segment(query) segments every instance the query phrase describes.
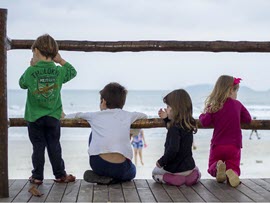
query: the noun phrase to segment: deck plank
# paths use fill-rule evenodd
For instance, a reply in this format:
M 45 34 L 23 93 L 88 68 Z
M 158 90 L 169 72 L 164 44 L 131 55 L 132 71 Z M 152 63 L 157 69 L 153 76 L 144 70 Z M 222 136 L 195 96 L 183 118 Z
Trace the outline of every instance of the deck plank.
M 75 180 L 77 181 L 68 183 L 64 194 L 61 201 L 64 202 L 75 202 L 77 201 L 77 197 L 79 192 L 81 181 L 82 180 Z
M 268 182 L 262 179 L 251 179 L 251 181 L 252 181 L 258 185 L 259 185 L 268 191 L 270 191 L 270 182 Z
M 22 189 L 18 194 L 13 200 L 15 202 L 27 202 L 31 199 L 32 195 L 30 192 L 27 191 L 33 186 L 37 186 L 36 185 L 31 183 L 27 181 L 27 182 Z
M 142 179 L 135 179 L 134 182 L 138 192 L 141 202 L 156 202 L 156 200 L 153 194 L 148 185 L 147 181 Z
M 215 181 L 214 180 L 212 184 L 216 186 L 217 187 L 218 187 L 223 190 L 224 193 L 228 194 L 234 198 L 237 202 L 254 202 L 251 199 L 244 194 L 238 190 L 230 186 L 225 182 L 226 183 L 218 183 Z
M 172 202 L 172 200 L 169 195 L 168 195 L 166 191 L 162 186 L 161 184 L 157 183 L 153 180 L 149 180 L 147 181 L 150 188 L 155 198 L 158 202 Z
M 42 185 L 41 185 L 37 188 L 43 195 L 40 197 L 32 196 L 32 197 L 29 202 L 42 202 L 46 201 L 48 195 L 53 186 L 54 182 L 53 180 L 44 180 Z
M 196 183 L 198 184 L 192 186 L 193 190 L 195 190 L 198 195 L 199 193 L 199 195 L 204 201 L 209 202 L 220 202 L 218 198 L 213 194 L 209 191 L 208 190 L 208 189 L 204 187 L 204 185 L 199 182 L 200 183 Z
M 122 185 L 120 184 L 112 184 L 114 185 L 109 185 L 109 201 L 112 202 L 122 202 L 126 201 L 124 199 L 124 195 L 122 189 Z
M 225 193 L 221 188 L 216 185 L 217 184 L 216 180 L 213 179 L 209 180 L 211 179 L 205 179 L 201 180 L 201 183 L 215 196 L 222 202 L 234 202 L 237 200 L 235 199 L 231 196 L 230 195 L 229 193 Z
M 93 198 L 93 202 L 107 202 L 109 201 L 109 197 L 108 186 L 106 185 L 94 185 L 94 191 Z
M 204 200 L 194 191 L 192 187 L 188 187 L 184 185 L 181 186 L 177 188 L 183 193 L 183 194 L 189 202 L 204 202 Z
M 175 186 L 168 185 L 164 184 L 163 187 L 166 191 L 168 195 L 169 195 L 173 202 L 188 202 L 188 201 L 181 191 Z
M 251 189 L 246 185 L 245 186 L 245 182 L 242 178 L 241 182 L 242 180 L 242 184 L 239 185 L 236 189 L 240 191 L 247 196 L 253 201 L 258 202 L 269 202 L 266 199 Z
M 61 202 L 63 196 L 65 192 L 67 185 L 66 183 L 54 183 L 52 186 L 52 187 L 46 199 L 46 202 Z
M 20 192 L 28 182 L 28 180 L 22 179 L 17 179 L 19 180 L 15 180 L 11 186 L 9 188 L 9 197 L 7 198 L 0 198 L 0 202 L 11 202 Z
M 94 184 L 89 183 L 84 181 L 83 179 L 81 182 L 81 184 L 79 192 L 77 201 L 80 202 L 92 202 L 93 200 Z
M 126 202 L 139 202 L 142 200 L 140 200 L 138 192 L 135 186 L 135 185 L 134 181 L 130 181 L 122 183 L 122 188 L 125 201 Z
M 81 202 L 270 202 L 270 179 L 242 179 L 242 183 L 237 188 L 233 188 L 225 183 L 218 183 L 213 179 L 203 179 L 197 184 L 191 187 L 183 186 L 179 187 L 156 183 L 152 180 L 138 179 L 120 184 L 110 185 L 99 185 L 85 182 L 84 180 L 78 180 L 73 183 L 63 183 L 61 184 L 52 182 L 54 180 L 44 180 L 42 185 L 38 186 L 39 191 L 45 195 L 38 197 L 33 196 L 28 191 L 32 185 L 26 180 L 18 180 L 9 180 L 9 193 L 10 197 L 6 198 L 0 198 L 0 202 Z
M 258 185 L 254 182 L 250 180 L 245 180 L 247 179 L 243 180 L 242 181 L 243 185 L 244 184 L 252 190 L 257 194 L 262 196 L 264 198 L 269 202 L 270 200 L 270 192 L 266 190 L 262 187 Z

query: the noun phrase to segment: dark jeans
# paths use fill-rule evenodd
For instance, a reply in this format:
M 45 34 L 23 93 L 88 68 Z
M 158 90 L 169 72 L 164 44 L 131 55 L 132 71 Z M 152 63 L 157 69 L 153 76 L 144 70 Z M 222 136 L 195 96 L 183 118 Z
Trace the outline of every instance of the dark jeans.
M 60 142 L 60 121 L 57 119 L 49 116 L 45 116 L 40 118 L 34 122 L 27 122 L 28 128 L 28 132 L 30 140 L 33 146 L 32 163 L 33 164 L 32 177 L 39 180 L 44 180 L 43 172 L 44 174 L 45 154 L 45 147 L 47 147 L 48 154 L 52 167 L 53 173 L 56 179 L 65 176 L 66 174 L 64 162 L 62 158 L 62 152 Z
M 90 165 L 93 171 L 97 174 L 101 176 L 113 177 L 115 183 L 118 182 L 130 181 L 131 180 L 135 178 L 136 174 L 136 168 L 135 166 L 130 160 L 126 159 L 126 161 L 122 163 L 111 163 L 103 159 L 98 155 L 94 155 L 96 156 L 91 156 L 89 157 Z

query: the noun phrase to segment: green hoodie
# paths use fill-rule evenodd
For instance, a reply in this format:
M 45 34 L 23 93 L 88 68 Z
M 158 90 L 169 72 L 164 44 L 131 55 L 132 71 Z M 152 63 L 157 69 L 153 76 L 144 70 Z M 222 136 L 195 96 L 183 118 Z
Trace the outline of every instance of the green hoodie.
M 76 76 L 77 72 L 73 66 L 67 62 L 62 66 L 56 66 L 54 62 L 39 61 L 33 66 L 28 67 L 27 69 L 21 77 L 19 81 L 19 84 L 22 89 L 28 89 L 26 105 L 25 110 L 25 114 L 24 119 L 30 122 L 34 122 L 41 117 L 46 116 L 50 116 L 60 120 L 61 117 L 62 109 L 61 92 L 62 84 L 67 82 Z

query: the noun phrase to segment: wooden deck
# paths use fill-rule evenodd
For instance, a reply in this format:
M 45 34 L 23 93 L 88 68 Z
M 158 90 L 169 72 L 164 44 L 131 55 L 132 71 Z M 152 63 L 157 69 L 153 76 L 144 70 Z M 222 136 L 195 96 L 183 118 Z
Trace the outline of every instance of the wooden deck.
M 9 180 L 9 188 L 10 198 L 0 198 L 0 202 L 270 202 L 270 179 L 243 179 L 241 185 L 234 189 L 225 183 L 221 185 L 212 179 L 202 179 L 197 185 L 190 187 L 183 186 L 179 187 L 158 184 L 151 180 L 137 179 L 131 182 L 106 186 L 107 185 L 100 185 L 90 184 L 82 180 L 78 180 L 74 183 L 62 184 L 54 183 L 53 180 L 45 180 L 43 184 L 37 188 L 45 195 L 38 197 L 32 196 L 28 191 L 32 185 L 26 180 L 18 179 L 18 180 Z

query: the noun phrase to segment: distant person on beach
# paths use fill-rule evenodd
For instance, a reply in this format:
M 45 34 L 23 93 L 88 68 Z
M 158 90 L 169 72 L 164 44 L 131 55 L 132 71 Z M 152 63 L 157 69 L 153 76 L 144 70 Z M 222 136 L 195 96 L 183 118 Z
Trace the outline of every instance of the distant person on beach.
M 141 129 L 131 129 L 131 143 L 133 147 L 135 161 L 135 165 L 137 165 L 137 160 L 138 154 L 140 159 L 141 165 L 144 165 L 142 153 L 142 149 L 146 147 L 147 147 L 146 141 L 145 140 L 144 131 Z
M 257 137 L 258 140 L 261 139 L 261 138 L 258 133 L 257 130 L 258 129 L 252 129 L 249 139 L 251 140 L 252 138 L 253 133 L 255 133 Z M 254 115 L 253 120 L 256 120 L 256 118 Z
M 129 112 L 122 109 L 124 106 L 126 100 L 127 90 L 121 85 L 117 83 L 108 83 L 100 92 L 100 111 L 94 112 L 78 113 L 67 115 L 68 118 L 81 118 L 86 120 L 91 125 L 92 131 L 89 138 L 89 147 L 88 151 L 89 155 L 89 160 L 92 170 L 85 171 L 84 176 L 84 180 L 91 183 L 106 184 L 116 183 L 125 181 L 129 181 L 136 177 L 136 166 L 132 163 L 133 153 L 130 141 L 130 127 L 132 123 L 138 119 L 142 119 L 147 117 L 146 114 L 137 112 Z
M 61 183 L 74 182 L 76 177 L 72 175 L 67 175 L 62 155 L 60 141 L 60 120 L 62 112 L 62 105 L 60 92 L 63 84 L 69 81 L 76 76 L 77 73 L 73 66 L 64 60 L 58 52 L 58 46 L 56 41 L 49 35 L 45 34 L 36 39 L 32 46 L 33 57 L 31 60 L 30 65 L 21 77 L 19 81 L 19 84 L 22 89 L 27 89 L 27 98 L 24 117 L 27 122 L 29 138 L 33 146 L 32 162 L 33 166 L 32 175 L 29 179 L 30 182 L 38 185 L 42 184 L 44 177 L 45 148 L 47 148 L 48 154 L 52 167 L 55 178 L 55 182 Z M 62 66 L 56 66 L 55 63 L 58 63 Z
M 236 99 L 239 88 L 240 78 L 235 78 L 231 76 L 223 75 L 218 78 L 218 79 L 211 94 L 206 98 L 204 112 L 198 117 L 203 127 L 213 126 L 214 128 L 210 149 L 210 153 L 208 167 L 208 172 L 211 176 L 216 177 L 217 182 L 222 183 L 228 178 L 228 183 L 233 187 L 240 185 L 240 165 L 242 141 L 241 123 L 251 123 L 251 116 L 245 107 Z
M 201 174 L 198 168 L 195 164 L 192 154 L 193 134 L 197 132 L 196 122 L 192 115 L 193 111 L 192 103 L 191 99 L 189 95 L 186 91 L 182 89 L 178 89 L 171 92 L 163 99 L 164 103 L 167 104 L 167 108 L 159 110 L 158 114 L 164 121 L 168 130 L 165 143 L 165 148 L 163 156 L 156 162 L 156 166 L 152 172 L 152 176 L 155 181 L 159 183 L 166 183 L 171 185 L 180 186 L 184 184 L 188 186 L 194 185 L 200 180 Z

